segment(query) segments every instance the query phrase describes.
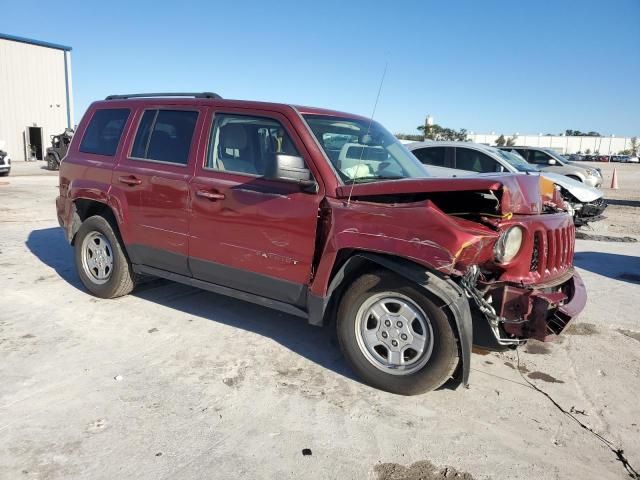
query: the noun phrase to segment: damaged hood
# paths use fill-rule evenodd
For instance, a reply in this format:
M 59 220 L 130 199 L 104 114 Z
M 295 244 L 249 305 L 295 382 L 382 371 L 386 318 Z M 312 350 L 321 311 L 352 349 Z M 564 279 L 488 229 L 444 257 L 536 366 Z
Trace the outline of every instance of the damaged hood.
M 534 176 L 540 175 L 550 180 L 566 190 L 581 203 L 589 203 L 597 200 L 603 197 L 603 192 L 595 188 L 561 174 L 546 171 L 538 173 L 528 173 Z M 497 173 L 479 173 L 443 167 L 430 166 L 424 166 L 429 173 L 437 178 L 448 177 L 463 178 L 484 177 L 495 177 Z M 522 175 L 527 175 L 527 173 L 521 172 L 512 172 Z
M 336 190 L 336 197 L 341 199 L 348 198 L 351 191 L 351 197 L 355 199 L 361 197 L 391 196 L 427 193 L 466 191 L 493 192 L 500 201 L 500 209 L 502 214 L 540 214 L 543 210 L 543 196 L 540 186 L 540 180 L 539 175 L 501 174 L 458 178 L 428 178 L 391 180 L 340 186 Z

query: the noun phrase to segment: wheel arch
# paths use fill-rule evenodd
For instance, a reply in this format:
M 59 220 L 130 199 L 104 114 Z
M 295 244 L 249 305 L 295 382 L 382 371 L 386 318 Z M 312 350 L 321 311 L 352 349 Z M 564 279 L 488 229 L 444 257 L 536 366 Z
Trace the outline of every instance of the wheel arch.
M 116 216 L 111 206 L 103 202 L 93 199 L 80 197 L 73 200 L 73 217 L 69 234 L 69 241 L 73 246 L 75 239 L 75 237 L 82 223 L 88 218 L 95 215 L 98 215 L 103 217 L 112 224 L 115 229 L 117 234 L 120 234 L 119 224 Z
M 469 377 L 471 349 L 473 341 L 473 326 L 469 303 L 462 289 L 452 280 L 411 260 L 400 257 L 363 251 L 344 250 L 339 252 L 325 297 L 310 297 L 309 308 L 309 323 L 316 325 L 323 325 L 328 313 L 335 313 L 344 292 L 354 278 L 372 270 L 385 269 L 398 275 L 418 286 L 434 299 L 439 307 L 445 310 L 455 329 L 459 341 L 460 357 L 461 366 L 458 370 L 461 383 L 467 386 Z
M 566 174 L 565 176 L 574 180 L 584 183 L 585 179 L 580 175 L 576 173 Z

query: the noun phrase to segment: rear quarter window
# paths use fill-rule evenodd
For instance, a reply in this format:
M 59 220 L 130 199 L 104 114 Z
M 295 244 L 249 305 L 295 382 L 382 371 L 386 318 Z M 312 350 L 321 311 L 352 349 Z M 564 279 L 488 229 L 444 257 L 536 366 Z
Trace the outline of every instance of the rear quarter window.
M 80 152 L 99 155 L 110 156 L 115 155 L 119 143 L 127 120 L 130 113 L 130 109 L 101 109 L 95 111 L 88 125 L 79 148 Z

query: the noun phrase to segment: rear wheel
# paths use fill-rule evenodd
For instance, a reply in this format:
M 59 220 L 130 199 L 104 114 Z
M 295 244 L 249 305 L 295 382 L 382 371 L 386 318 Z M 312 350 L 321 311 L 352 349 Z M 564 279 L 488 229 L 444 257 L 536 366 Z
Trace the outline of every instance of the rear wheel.
M 58 168 L 58 164 L 54 156 L 50 154 L 48 155 L 47 156 L 47 168 L 50 170 L 57 170 Z
M 104 218 L 100 216 L 92 216 L 83 222 L 77 233 L 74 241 L 76 270 L 84 286 L 93 294 L 102 298 L 113 298 L 125 295 L 131 292 L 135 285 L 135 277 L 129 262 L 111 224 Z
M 418 287 L 395 275 L 383 271 L 364 275 L 352 284 L 344 295 L 338 310 L 337 326 L 338 336 L 342 350 L 349 364 L 365 382 L 377 388 L 391 392 L 406 395 L 418 394 L 438 388 L 450 378 L 458 363 L 458 349 L 455 333 L 445 312 L 427 295 Z

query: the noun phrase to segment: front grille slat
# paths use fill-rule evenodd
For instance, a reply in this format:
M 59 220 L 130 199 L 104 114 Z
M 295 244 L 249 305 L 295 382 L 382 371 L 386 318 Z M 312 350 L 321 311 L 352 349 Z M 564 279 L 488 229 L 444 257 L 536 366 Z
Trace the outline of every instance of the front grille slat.
M 572 265 L 575 247 L 575 228 L 572 224 L 568 226 L 548 231 L 539 230 L 534 232 L 530 271 L 538 273 L 542 279 L 549 275 L 555 275 L 563 272 Z

